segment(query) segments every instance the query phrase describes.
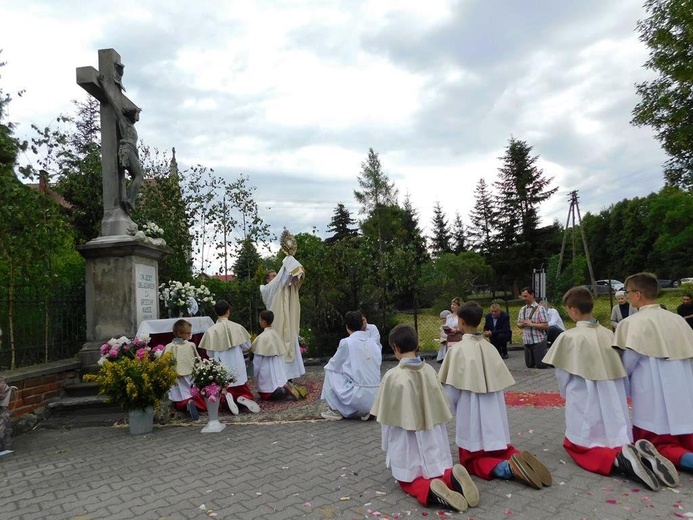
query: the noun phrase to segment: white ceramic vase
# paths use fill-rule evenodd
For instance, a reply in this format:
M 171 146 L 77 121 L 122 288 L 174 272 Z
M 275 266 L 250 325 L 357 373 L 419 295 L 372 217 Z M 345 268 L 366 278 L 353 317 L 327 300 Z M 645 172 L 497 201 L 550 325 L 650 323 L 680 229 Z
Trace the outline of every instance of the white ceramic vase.
M 201 431 L 201 433 L 217 433 L 223 431 L 227 426 L 219 421 L 219 407 L 221 395 L 213 402 L 206 398 L 204 399 L 207 407 L 208 419 L 206 426 Z

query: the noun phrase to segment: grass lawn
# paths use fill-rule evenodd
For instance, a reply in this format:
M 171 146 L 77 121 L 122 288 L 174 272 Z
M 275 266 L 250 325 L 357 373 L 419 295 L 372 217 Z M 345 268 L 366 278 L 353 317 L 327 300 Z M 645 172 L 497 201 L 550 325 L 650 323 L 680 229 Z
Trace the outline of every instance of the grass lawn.
M 439 344 L 435 341 L 439 336 L 439 328 L 441 324 L 438 311 L 431 309 L 421 309 L 417 317 L 420 346 L 421 351 L 435 351 L 439 350 Z M 605 328 L 611 329 L 610 320 L 612 305 L 608 295 L 603 295 L 596 299 L 593 314 Z M 657 302 L 665 306 L 669 310 L 675 313 L 677 308 L 682 302 L 681 298 L 685 291 L 680 289 L 667 289 L 660 292 Z M 523 305 L 522 300 L 511 300 L 509 304 L 510 320 L 513 333 L 513 343 L 521 343 L 522 334 L 520 329 L 515 325 L 520 310 Z M 396 315 L 397 323 L 406 323 L 414 326 L 414 315 L 405 313 L 400 313 Z M 567 328 L 572 328 L 576 325 L 568 318 L 567 313 L 561 304 L 557 304 L 556 308 L 560 313 Z M 490 301 L 482 301 L 477 301 L 483 306 L 486 312 L 490 312 Z M 505 304 L 501 302 L 501 307 L 505 311 Z M 613 305 L 617 303 L 614 298 Z M 480 327 L 483 327 L 483 319 Z

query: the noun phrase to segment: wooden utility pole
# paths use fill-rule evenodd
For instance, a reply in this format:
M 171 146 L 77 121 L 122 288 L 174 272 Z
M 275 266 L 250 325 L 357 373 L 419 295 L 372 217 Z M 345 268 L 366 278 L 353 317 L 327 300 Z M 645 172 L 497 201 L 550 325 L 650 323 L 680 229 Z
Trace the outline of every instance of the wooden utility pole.
M 576 251 L 575 236 L 576 228 L 579 230 L 590 277 L 590 281 L 593 293 L 596 297 L 596 283 L 590 258 L 587 244 L 585 236 L 581 226 L 581 217 L 578 200 L 578 195 L 576 190 L 569 193 L 569 199 L 570 203 L 564 233 L 557 271 L 557 278 L 560 275 L 568 233 L 569 226 L 572 218 L 572 257 L 575 261 Z M 576 212 L 577 214 L 577 226 L 576 223 Z

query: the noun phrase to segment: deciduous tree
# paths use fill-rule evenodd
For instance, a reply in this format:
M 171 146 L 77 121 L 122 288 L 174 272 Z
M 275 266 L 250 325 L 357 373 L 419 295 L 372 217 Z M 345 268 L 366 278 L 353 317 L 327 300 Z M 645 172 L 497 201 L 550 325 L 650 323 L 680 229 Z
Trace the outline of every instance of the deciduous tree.
M 639 38 L 649 47 L 650 55 L 645 67 L 659 74 L 655 79 L 639 83 L 636 87 L 641 100 L 634 109 L 632 122 L 637 125 L 650 125 L 655 129 L 656 135 L 670 159 L 666 162 L 664 172 L 667 183 L 691 191 L 693 187 L 693 61 L 692 57 L 693 38 L 693 0 L 647 0 L 644 5 L 650 16 L 638 22 Z

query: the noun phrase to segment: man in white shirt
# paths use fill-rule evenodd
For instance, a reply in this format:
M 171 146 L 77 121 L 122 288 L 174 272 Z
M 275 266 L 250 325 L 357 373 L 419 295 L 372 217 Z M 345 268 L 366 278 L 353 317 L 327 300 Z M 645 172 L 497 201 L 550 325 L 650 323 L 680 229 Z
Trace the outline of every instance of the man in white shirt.
M 547 340 L 547 346 L 550 347 L 561 333 L 565 332 L 566 328 L 564 323 L 559 313 L 547 300 L 543 300 L 541 304 L 546 310 L 548 319 Z

